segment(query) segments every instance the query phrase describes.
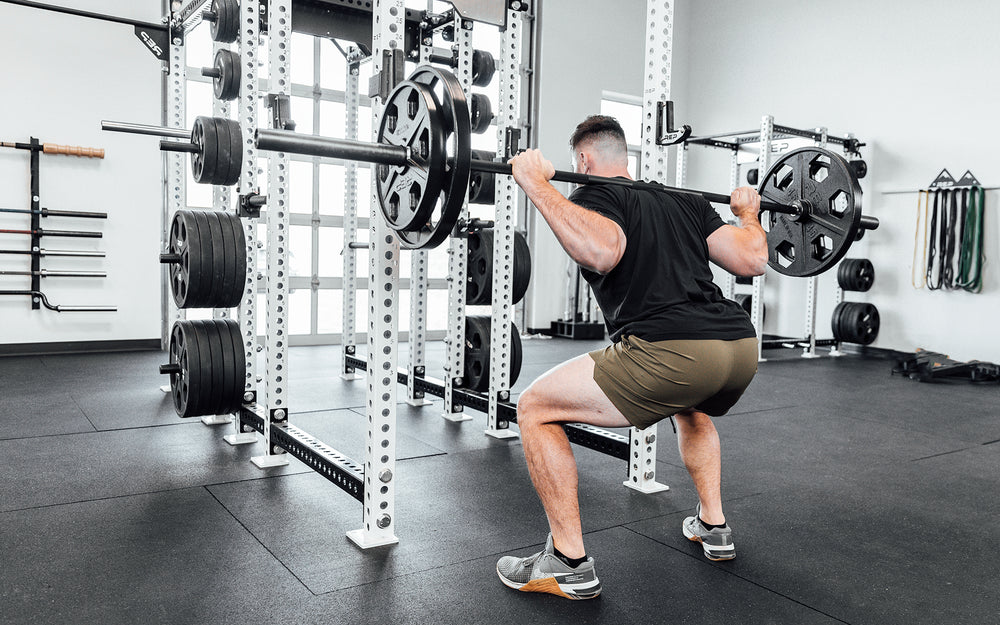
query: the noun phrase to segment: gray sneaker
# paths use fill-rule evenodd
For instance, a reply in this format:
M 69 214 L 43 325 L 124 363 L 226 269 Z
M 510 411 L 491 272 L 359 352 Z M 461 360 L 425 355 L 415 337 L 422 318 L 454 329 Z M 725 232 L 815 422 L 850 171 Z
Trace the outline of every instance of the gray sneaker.
M 549 534 L 543 551 L 524 558 L 504 556 L 497 563 L 497 573 L 501 581 L 507 586 L 523 592 L 544 592 L 575 600 L 596 598 L 601 592 L 601 584 L 595 573 L 594 560 L 592 556 L 576 568 L 571 568 L 555 555 L 552 535 Z
M 735 547 L 732 537 L 732 531 L 728 524 L 724 527 L 707 530 L 700 521 L 700 503 L 696 509 L 695 516 L 687 517 L 682 524 L 682 530 L 685 537 L 692 541 L 702 543 L 704 554 L 709 560 L 716 561 L 730 560 L 736 557 Z

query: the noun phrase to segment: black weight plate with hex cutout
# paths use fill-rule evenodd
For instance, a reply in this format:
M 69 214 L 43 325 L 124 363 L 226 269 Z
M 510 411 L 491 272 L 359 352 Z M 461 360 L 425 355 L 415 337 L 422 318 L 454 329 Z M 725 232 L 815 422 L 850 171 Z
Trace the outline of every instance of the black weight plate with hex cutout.
M 379 143 L 410 147 L 411 158 L 408 164 L 397 166 L 381 164 L 376 167 L 376 186 L 383 214 L 391 228 L 398 231 L 417 231 L 430 221 L 445 182 L 447 173 L 447 149 L 443 125 L 444 121 L 439 105 L 432 92 L 424 86 L 405 80 L 397 86 L 389 97 L 383 110 L 379 133 Z
M 785 205 L 801 205 L 805 209 L 803 215 L 792 215 L 771 211 L 762 223 L 767 231 L 769 254 L 769 264 L 774 270 L 786 275 L 804 277 L 818 275 L 836 264 L 846 253 L 861 228 L 861 188 L 853 172 L 843 157 L 823 149 L 809 147 L 795 150 L 779 158 L 762 179 L 759 190 L 762 199 Z
M 191 342 L 189 322 L 185 321 L 178 321 L 172 326 L 168 350 L 170 364 L 176 366 L 177 370 L 170 374 L 171 397 L 174 405 L 175 411 L 180 417 L 191 417 L 197 406 L 190 400 L 200 395 L 201 375 L 201 367 L 200 355 L 197 342 Z
M 432 214 L 428 220 L 419 224 L 414 230 L 396 230 L 401 246 L 408 249 L 427 249 L 434 248 L 450 236 L 463 209 L 469 185 L 471 166 L 471 130 L 469 108 L 462 85 L 451 72 L 427 65 L 418 67 L 404 84 L 410 82 L 425 86 L 434 99 L 441 114 L 442 123 L 439 128 L 443 135 L 443 143 L 446 147 L 445 177 L 441 192 L 437 197 Z M 400 95 L 400 86 L 390 94 L 387 103 Z M 382 204 L 382 213 L 387 214 L 387 206 Z M 381 131 L 379 132 L 379 143 L 383 143 Z

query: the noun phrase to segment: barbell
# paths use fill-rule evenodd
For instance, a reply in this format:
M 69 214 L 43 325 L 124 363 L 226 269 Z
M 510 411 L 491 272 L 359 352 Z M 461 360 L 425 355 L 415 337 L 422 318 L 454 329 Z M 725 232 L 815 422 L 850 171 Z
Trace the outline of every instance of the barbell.
M 257 129 L 253 140 L 257 149 L 365 162 L 377 165 L 375 178 L 379 205 L 388 226 L 396 232 L 402 247 L 409 249 L 434 248 L 452 234 L 465 202 L 472 172 L 512 175 L 512 167 L 507 163 L 472 158 L 470 108 L 460 82 L 450 71 L 430 66 L 420 66 L 387 96 L 375 144 L 271 129 Z M 759 189 L 762 198 L 761 207 L 769 216 L 761 222 L 767 232 L 770 266 L 781 274 L 802 277 L 818 275 L 840 261 L 861 232 L 879 227 L 878 219 L 862 215 L 860 183 L 845 158 L 826 149 L 809 147 L 791 151 L 777 160 L 763 177 Z M 201 117 L 196 120 L 190 143 L 162 141 L 161 149 L 191 152 L 196 181 L 220 184 L 235 184 L 242 161 L 242 145 L 234 138 L 240 134 L 234 121 Z M 730 195 L 665 186 L 658 183 L 556 171 L 552 180 L 578 184 L 610 184 L 673 194 L 700 196 L 712 203 L 730 204 Z M 180 138 L 182 130 L 104 122 L 103 129 Z

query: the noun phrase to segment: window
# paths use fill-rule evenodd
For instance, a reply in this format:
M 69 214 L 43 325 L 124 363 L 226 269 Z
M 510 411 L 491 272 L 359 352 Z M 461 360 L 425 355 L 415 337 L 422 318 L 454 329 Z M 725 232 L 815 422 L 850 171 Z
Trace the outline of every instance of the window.
M 642 102 L 640 97 L 605 91 L 602 93 L 601 108 L 601 114 L 614 117 L 619 121 L 625 132 L 629 155 L 629 171 L 635 179 L 639 171 L 639 161 L 641 153 L 642 111 Z

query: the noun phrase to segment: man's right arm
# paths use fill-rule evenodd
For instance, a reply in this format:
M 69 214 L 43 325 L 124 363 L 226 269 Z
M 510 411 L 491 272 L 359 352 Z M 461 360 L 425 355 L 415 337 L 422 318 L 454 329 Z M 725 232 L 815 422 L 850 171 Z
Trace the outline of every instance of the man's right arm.
M 755 190 L 749 187 L 742 187 L 733 191 L 731 198 L 732 213 L 740 220 L 740 226 L 724 225 L 709 235 L 707 239 L 710 260 L 729 272 L 741 277 L 751 277 L 763 274 L 767 265 L 768 253 L 766 234 L 760 224 L 759 217 L 760 197 Z

